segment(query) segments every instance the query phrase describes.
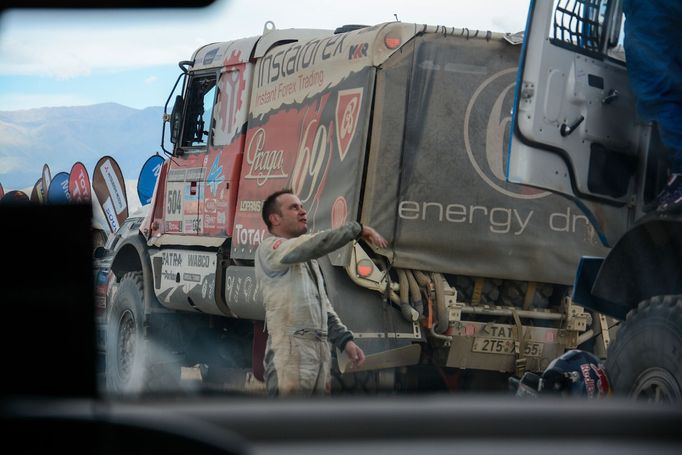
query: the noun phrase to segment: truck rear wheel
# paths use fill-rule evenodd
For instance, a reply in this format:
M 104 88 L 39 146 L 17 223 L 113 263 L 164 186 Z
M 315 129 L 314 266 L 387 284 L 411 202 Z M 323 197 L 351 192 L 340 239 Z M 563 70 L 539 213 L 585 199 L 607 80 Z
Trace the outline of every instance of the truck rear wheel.
M 349 372 L 342 374 L 335 368 L 332 369 L 332 395 L 374 395 L 378 393 L 389 393 L 393 391 L 395 384 L 395 371 L 391 369 L 371 371 Z
M 674 402 L 682 400 L 682 319 L 682 294 L 673 296 L 658 296 L 641 302 L 636 309 L 631 310 L 609 348 L 605 365 L 614 393 L 637 399 L 661 402 Z
M 143 299 L 143 277 L 141 272 L 128 272 L 122 279 L 112 303 L 107 320 L 106 363 L 106 386 L 108 392 L 115 393 L 135 394 L 145 391 L 153 391 L 170 390 L 178 387 L 181 369 L 179 362 L 173 360 L 169 353 L 164 353 L 158 344 L 148 339 L 145 332 L 146 318 Z
M 390 392 L 394 390 L 396 377 L 395 373 L 395 369 L 389 369 L 340 373 L 338 365 L 337 357 L 337 350 L 333 348 L 332 353 L 331 382 L 331 391 L 332 395 L 372 395 L 384 392 Z

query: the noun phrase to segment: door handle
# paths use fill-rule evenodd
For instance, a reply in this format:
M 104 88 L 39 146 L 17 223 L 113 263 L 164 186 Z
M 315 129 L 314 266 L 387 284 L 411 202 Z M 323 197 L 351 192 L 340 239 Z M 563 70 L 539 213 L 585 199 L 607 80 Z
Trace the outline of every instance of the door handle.
M 601 100 L 602 104 L 609 104 L 619 96 L 621 94 L 615 89 L 610 89 L 607 95 Z
M 561 125 L 560 129 L 560 133 L 562 137 L 565 137 L 574 132 L 577 127 L 584 121 L 584 116 L 581 115 L 577 120 L 573 122 L 570 126 L 565 123 Z

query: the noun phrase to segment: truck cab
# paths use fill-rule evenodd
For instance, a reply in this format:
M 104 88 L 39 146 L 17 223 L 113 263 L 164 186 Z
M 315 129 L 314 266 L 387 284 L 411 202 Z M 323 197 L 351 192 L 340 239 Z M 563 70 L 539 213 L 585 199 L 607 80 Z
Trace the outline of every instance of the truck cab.
M 682 373 L 679 360 L 682 314 L 682 243 L 680 239 L 682 221 L 679 215 L 658 213 L 650 209 L 667 178 L 666 151 L 655 124 L 639 117 L 628 77 L 627 58 L 623 45 L 623 6 L 620 0 L 580 1 L 560 1 L 550 2 L 531 1 L 517 80 L 506 177 L 508 181 L 549 190 L 575 202 L 594 227 L 602 244 L 609 248 L 607 256 L 583 257 L 577 270 L 573 296 L 575 302 L 616 320 L 617 333 L 609 348 L 606 363 L 614 390 L 618 393 L 648 398 L 676 400 L 681 397 Z

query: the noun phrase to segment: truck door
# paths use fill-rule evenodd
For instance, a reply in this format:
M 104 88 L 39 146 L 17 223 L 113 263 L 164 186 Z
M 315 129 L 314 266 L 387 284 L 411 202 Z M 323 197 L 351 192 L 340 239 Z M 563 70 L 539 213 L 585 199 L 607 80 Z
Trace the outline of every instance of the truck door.
M 189 79 L 184 108 L 184 119 L 180 140 L 176 147 L 174 156 L 170 163 L 166 185 L 165 233 L 199 234 L 203 229 L 202 219 L 199 215 L 199 203 L 203 198 L 204 184 L 211 132 L 212 112 L 216 94 L 217 70 L 201 74 L 192 74 Z
M 199 218 L 201 222 L 201 235 L 210 236 L 232 236 L 232 231 L 245 136 L 244 131 L 247 120 L 249 96 L 250 92 L 248 82 L 251 77 L 253 64 L 242 63 L 223 67 L 218 78 L 215 106 L 213 110 L 211 126 L 211 141 L 205 167 L 205 180 L 202 184 L 201 197 L 199 201 Z
M 514 111 L 506 180 L 552 190 L 575 200 L 595 227 L 603 244 L 610 247 L 621 236 L 634 214 L 632 209 L 638 194 L 638 164 L 648 138 L 649 129 L 637 120 L 633 96 L 629 88 L 621 39 L 622 7 L 617 0 L 571 0 L 533 1 L 530 5 L 517 81 Z

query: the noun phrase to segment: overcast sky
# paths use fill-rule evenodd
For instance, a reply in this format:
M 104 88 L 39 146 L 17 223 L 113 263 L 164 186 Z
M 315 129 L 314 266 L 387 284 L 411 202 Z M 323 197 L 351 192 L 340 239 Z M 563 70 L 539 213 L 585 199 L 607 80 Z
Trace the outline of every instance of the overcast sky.
M 132 13 L 115 11 L 71 12 L 17 10 L 4 13 L 0 20 L 0 111 L 28 109 L 37 107 L 86 105 L 104 102 L 114 102 L 136 108 L 163 105 L 179 72 L 177 61 L 189 59 L 196 48 L 206 43 L 260 35 L 265 21 L 273 21 L 278 28 L 319 28 L 332 29 L 344 24 L 374 24 L 395 20 L 395 14 L 400 21 L 504 32 L 517 32 L 524 28 L 529 0 L 391 0 L 296 0 L 288 2 L 280 0 L 219 0 L 212 6 L 202 10 L 145 10 Z

